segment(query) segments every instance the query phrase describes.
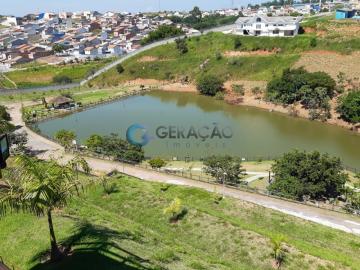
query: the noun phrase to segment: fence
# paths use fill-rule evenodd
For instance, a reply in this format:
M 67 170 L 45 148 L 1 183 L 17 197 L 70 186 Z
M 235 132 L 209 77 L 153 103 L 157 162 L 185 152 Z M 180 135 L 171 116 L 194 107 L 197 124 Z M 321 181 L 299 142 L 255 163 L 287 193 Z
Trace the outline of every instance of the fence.
M 69 115 L 75 112 L 79 112 L 91 109 L 99 105 L 103 105 L 111 103 L 133 96 L 143 94 L 153 89 L 150 86 L 149 88 L 142 90 L 134 90 L 129 92 L 125 92 L 121 95 L 116 96 L 107 98 L 108 99 L 102 99 L 98 101 L 94 102 L 91 102 L 78 107 L 71 108 L 64 111 L 65 110 L 50 110 L 46 111 L 44 115 L 40 115 L 40 117 L 38 114 L 30 119 L 24 119 L 29 123 L 36 123 L 56 118 L 63 117 L 67 115 Z
M 283 194 L 277 193 L 271 193 L 267 190 L 264 190 L 248 186 L 246 182 L 240 180 L 237 184 L 231 184 L 226 183 L 224 184 L 220 181 L 204 173 L 197 175 L 188 170 L 188 171 L 180 170 L 182 171 L 167 169 L 163 169 L 161 170 L 152 168 L 150 165 L 142 163 L 135 163 L 131 161 L 127 160 L 117 160 L 112 157 L 103 154 L 95 153 L 88 151 L 81 151 L 77 150 L 72 152 L 79 153 L 83 156 L 100 159 L 116 162 L 118 162 L 124 166 L 131 166 L 137 168 L 145 169 L 151 171 L 162 173 L 173 176 L 180 177 L 200 182 L 214 185 L 215 187 L 219 187 L 218 191 L 224 186 L 233 189 L 256 194 L 293 203 L 331 211 L 339 213 L 348 214 L 352 214 L 347 211 L 344 208 L 345 205 L 338 205 L 339 201 L 337 200 L 322 202 L 311 200 L 304 201 L 300 201 L 284 197 Z M 119 173 L 124 173 L 126 174 L 124 170 Z

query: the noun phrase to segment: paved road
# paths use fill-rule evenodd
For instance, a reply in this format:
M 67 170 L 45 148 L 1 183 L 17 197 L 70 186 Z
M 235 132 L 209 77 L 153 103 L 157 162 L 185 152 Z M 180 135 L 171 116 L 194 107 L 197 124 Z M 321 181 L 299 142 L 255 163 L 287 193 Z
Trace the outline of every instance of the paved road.
M 20 93 L 24 93 L 32 91 L 39 91 L 44 92 L 54 90 L 62 90 L 77 87 L 84 85 L 91 80 L 105 72 L 114 67 L 118 64 L 123 62 L 136 55 L 152 48 L 166 44 L 175 42 L 176 38 L 171 38 L 159 41 L 142 47 L 137 50 L 127 54 L 121 57 L 115 61 L 107 65 L 99 70 L 94 74 L 81 81 L 80 83 L 76 83 L 60 85 L 56 85 L 44 87 L 40 87 L 21 89 L 17 89 L 13 90 L 9 89 L 0 89 L 0 95 L 6 95 Z M 209 29 L 202 32 L 205 34 L 211 32 L 221 32 L 228 31 L 234 28 L 234 24 L 228 25 Z M 202 33 L 193 33 L 195 34 L 188 35 L 188 37 L 198 36 Z M 184 37 L 183 35 L 179 37 Z
M 117 162 L 107 161 L 91 158 L 87 158 L 88 163 L 95 172 L 109 172 L 115 169 L 119 171 L 146 181 L 160 182 L 165 183 L 195 187 L 203 189 L 212 192 L 216 190 L 223 193 L 224 195 L 259 205 L 268 208 L 276 210 L 294 216 L 347 232 L 360 235 L 360 218 L 313 207 L 299 204 L 265 196 L 258 194 L 250 193 L 230 188 L 217 186 L 210 184 L 175 176 L 169 175 L 124 164 Z M 20 130 L 28 133 L 29 141 L 29 146 L 34 150 L 39 151 L 38 158 L 47 159 L 52 156 L 56 158 L 61 162 L 65 162 L 70 159 L 73 155 L 64 152 L 63 148 L 57 144 L 42 137 L 25 127 L 21 117 L 21 105 L 17 103 L 8 105 L 9 110 L 15 125 L 23 127 Z

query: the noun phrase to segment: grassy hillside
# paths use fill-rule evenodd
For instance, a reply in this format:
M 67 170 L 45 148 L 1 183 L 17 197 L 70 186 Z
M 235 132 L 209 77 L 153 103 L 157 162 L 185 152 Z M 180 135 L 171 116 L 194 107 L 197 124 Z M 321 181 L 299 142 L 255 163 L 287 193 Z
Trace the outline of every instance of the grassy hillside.
M 343 38 L 341 42 L 332 35 L 316 35 L 316 29 L 305 34 L 292 38 L 245 37 L 238 37 L 233 35 L 218 33 L 211 33 L 203 36 L 188 39 L 187 44 L 189 52 L 181 55 L 174 44 L 169 44 L 149 50 L 128 60 L 123 65 L 126 71 L 120 75 L 113 69 L 92 81 L 89 85 L 103 87 L 116 85 L 125 81 L 138 78 L 149 79 L 170 80 L 174 79 L 179 80 L 187 76 L 191 81 L 203 72 L 213 73 L 226 79 L 237 80 L 259 80 L 266 81 L 279 74 L 286 68 L 293 66 L 303 52 L 310 51 L 315 51 L 331 50 L 338 53 L 348 53 L 360 49 L 360 39 L 356 36 Z M 241 45 L 235 50 L 235 39 L 240 39 Z M 308 22 L 307 29 L 313 29 L 314 21 Z M 207 62 L 204 69 L 199 66 Z M 326 25 L 330 24 L 328 19 Z
M 52 85 L 54 76 L 59 75 L 63 75 L 67 76 L 73 80 L 73 82 L 78 82 L 85 78 L 92 71 L 96 71 L 107 63 L 112 61 L 109 59 L 103 59 L 105 60 L 94 61 L 81 64 L 77 64 L 61 66 L 37 65 L 32 66 L 22 69 L 6 73 L 6 76 L 14 82 L 17 86 L 17 88 L 23 88 Z M 9 83 L 6 83 L 4 79 L 0 78 L 0 85 L 2 85 L 6 88 L 14 88 L 14 85 L 9 85 Z
M 48 231 L 45 218 L 37 218 L 29 215 L 15 214 L 0 219 L 0 254 L 9 265 L 14 265 L 16 269 L 88 269 L 252 269 L 272 269 L 272 248 L 271 239 L 280 235 L 286 238 L 286 260 L 282 269 L 360 269 L 360 238 L 352 235 L 308 222 L 244 202 L 227 198 L 216 204 L 215 195 L 198 189 L 144 182 L 131 178 L 120 177 L 112 179 L 117 185 L 119 191 L 105 196 L 100 184 L 91 184 L 80 197 L 73 199 L 68 207 L 62 211 L 58 211 L 54 217 L 56 230 L 59 240 L 66 244 L 72 243 L 73 254 L 60 263 L 54 265 L 40 264 L 36 255 L 47 250 L 49 244 Z M 176 196 L 181 199 L 188 212 L 182 220 L 172 225 L 163 211 Z
M 355 20 L 350 19 L 348 20 L 336 20 L 334 15 L 330 16 L 307 18 L 302 25 L 306 33 L 315 35 L 318 39 L 318 49 L 337 51 L 343 53 L 350 53 L 356 50 L 360 50 L 360 40 L 359 36 L 360 32 L 360 27 L 359 23 Z
M 180 79 L 186 76 L 193 79 L 205 70 L 206 71 L 231 79 L 266 80 L 271 78 L 275 74 L 279 74 L 283 68 L 289 67 L 299 58 L 298 53 L 310 48 L 310 37 L 301 37 L 297 39 L 282 39 L 260 38 L 251 37 L 241 38 L 242 45 L 237 51 L 249 52 L 259 50 L 266 50 L 270 51 L 266 55 L 256 56 L 249 54 L 242 56 L 228 57 L 227 54 L 235 52 L 234 45 L 236 36 L 219 33 L 211 33 L 205 36 L 188 39 L 187 45 L 189 49 L 188 53 L 181 55 L 176 48 L 175 44 L 169 44 L 152 49 L 130 59 L 123 64 L 125 72 L 119 75 L 114 68 L 91 82 L 91 85 L 106 86 L 116 85 L 125 81 L 137 78 L 166 80 L 173 79 Z M 199 67 L 207 60 L 209 61 L 204 70 Z M 275 53 L 276 50 L 281 53 Z

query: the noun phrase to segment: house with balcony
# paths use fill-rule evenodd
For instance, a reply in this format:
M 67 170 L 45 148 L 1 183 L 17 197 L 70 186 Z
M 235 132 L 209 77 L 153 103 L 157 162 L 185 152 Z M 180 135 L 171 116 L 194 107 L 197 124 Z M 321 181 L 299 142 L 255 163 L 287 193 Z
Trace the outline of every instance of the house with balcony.
M 280 17 L 269 17 L 265 15 L 256 15 L 252 17 L 240 17 L 236 22 L 236 26 L 232 33 L 239 35 L 259 36 L 282 37 L 289 37 L 296 36 L 299 31 L 300 23 L 303 17 L 278 16 Z

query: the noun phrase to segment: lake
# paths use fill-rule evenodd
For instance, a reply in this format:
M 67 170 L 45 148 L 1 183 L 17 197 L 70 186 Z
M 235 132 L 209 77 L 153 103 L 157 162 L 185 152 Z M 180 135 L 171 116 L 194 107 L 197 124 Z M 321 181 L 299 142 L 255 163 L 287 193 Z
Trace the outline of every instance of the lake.
M 171 158 L 176 157 L 180 159 L 188 158 L 197 159 L 213 154 L 228 154 L 250 159 L 276 157 L 292 149 L 309 150 L 316 150 L 336 156 L 341 158 L 346 165 L 360 169 L 360 136 L 354 133 L 339 127 L 299 118 L 295 118 L 282 114 L 249 107 L 229 105 L 222 101 L 192 93 L 154 91 L 141 96 L 135 96 L 93 108 L 67 116 L 42 122 L 38 125 L 42 133 L 52 137 L 59 129 L 66 129 L 75 131 L 79 142 L 83 142 L 92 134 L 108 135 L 115 132 L 125 139 L 127 130 L 130 126 L 137 124 L 133 133 L 135 141 L 141 142 L 144 134 L 148 135 L 144 138 L 150 138 L 148 144 L 144 146 L 146 156 L 157 156 L 165 158 Z

